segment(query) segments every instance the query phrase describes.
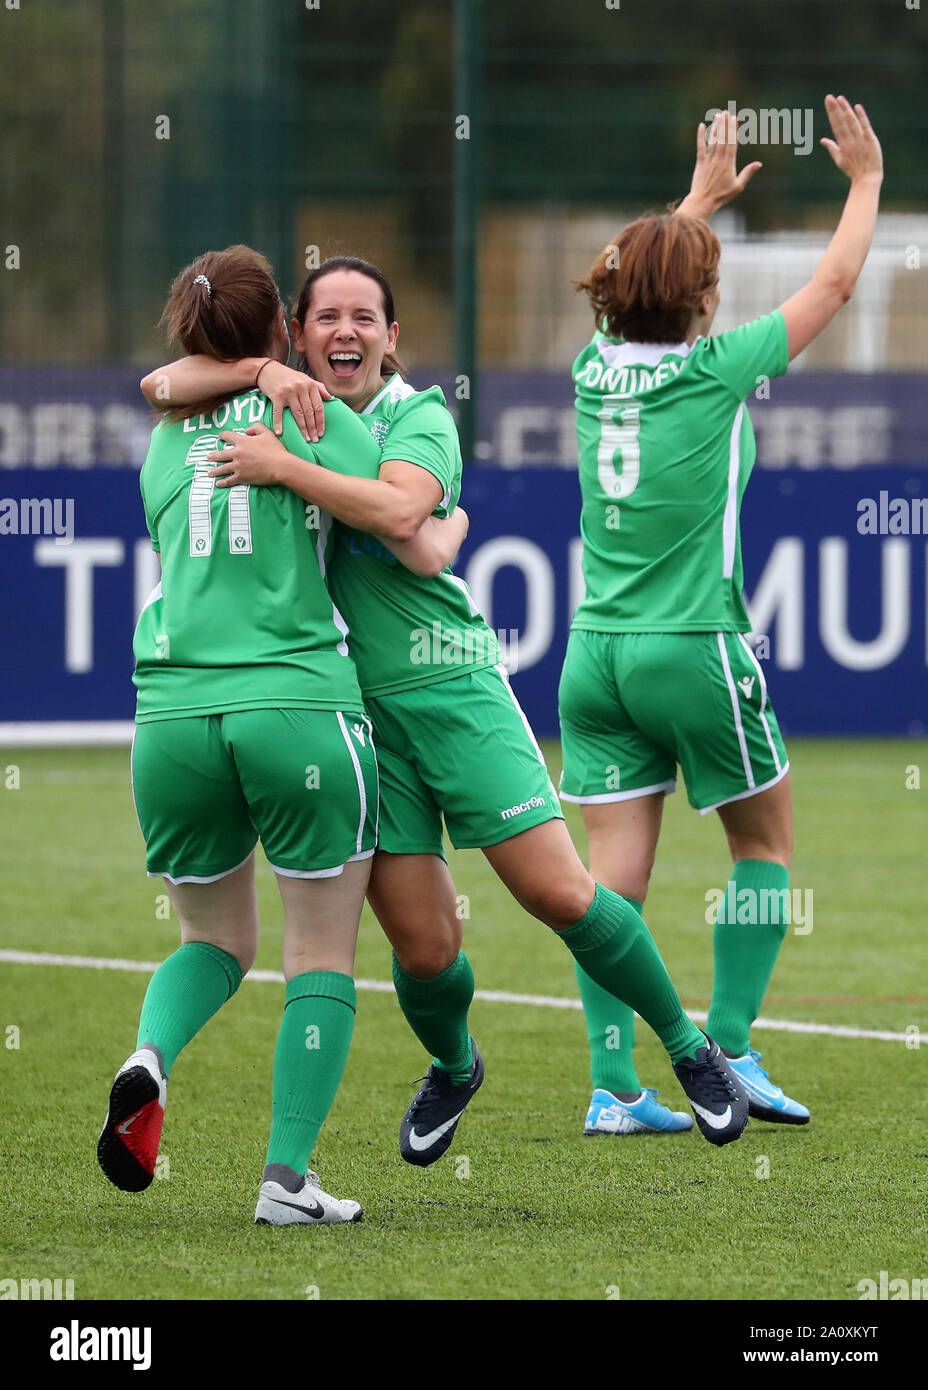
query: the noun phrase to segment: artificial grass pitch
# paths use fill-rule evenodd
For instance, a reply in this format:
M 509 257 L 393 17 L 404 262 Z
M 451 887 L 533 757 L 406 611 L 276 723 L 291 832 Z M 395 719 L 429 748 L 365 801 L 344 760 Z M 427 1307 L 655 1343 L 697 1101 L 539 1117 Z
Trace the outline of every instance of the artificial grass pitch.
M 917 849 L 926 842 L 928 792 L 905 787 L 924 744 L 792 741 L 798 848 L 790 881 L 814 916 L 789 930 L 764 1008 L 765 1018 L 899 1033 L 896 1041 L 757 1029 L 753 1039 L 775 1079 L 813 1110 L 806 1128 L 750 1123 L 742 1141 L 717 1151 L 697 1135 L 584 1139 L 580 1133 L 590 1092 L 583 1017 L 575 1010 L 526 1003 L 475 1001 L 470 1021 L 487 1063 L 487 1081 L 463 1118 L 451 1152 L 429 1170 L 410 1168 L 397 1155 L 398 1122 L 428 1063 L 389 993 L 362 990 L 346 1076 L 311 1162 L 330 1192 L 362 1201 L 366 1217 L 358 1226 L 278 1229 L 252 1226 L 270 1115 L 271 1062 L 283 1000 L 283 984 L 248 981 L 176 1061 L 169 1086 L 159 1179 L 137 1197 L 111 1188 L 96 1165 L 95 1148 L 114 1072 L 133 1048 L 145 973 L 0 962 L 0 1247 L 3 1278 L 73 1279 L 76 1299 L 767 1299 L 858 1300 L 862 1278 L 926 1276 L 928 977 Z M 0 819 L 5 866 L 0 949 L 158 962 L 177 945 L 176 921 L 165 913 L 162 882 L 147 879 L 129 792 L 127 750 L 0 750 Z M 680 794 L 669 799 L 657 865 L 645 914 L 687 1006 L 705 1010 L 711 984 L 711 928 L 705 920 L 708 893 L 725 885 L 729 865 L 718 819 L 694 815 Z M 451 855 L 478 989 L 572 999 L 577 994 L 570 955 L 511 901 L 479 854 Z M 262 938 L 256 969 L 279 970 L 282 914 L 271 874 L 259 854 Z M 686 1105 L 656 1038 L 639 1023 L 639 1073 L 675 1109 Z M 390 981 L 390 949 L 366 911 L 358 956 L 358 978 Z M 570 826 L 584 846 L 577 808 L 569 807 Z M 545 749 L 556 776 L 558 748 Z

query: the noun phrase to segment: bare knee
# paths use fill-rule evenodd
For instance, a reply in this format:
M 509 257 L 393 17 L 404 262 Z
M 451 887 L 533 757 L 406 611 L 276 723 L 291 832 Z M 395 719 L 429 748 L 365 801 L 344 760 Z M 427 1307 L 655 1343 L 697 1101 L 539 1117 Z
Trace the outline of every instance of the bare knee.
M 769 861 L 789 868 L 793 847 L 793 821 L 790 777 L 789 772 L 772 788 L 745 799 L 724 804 L 717 810 L 724 827 L 734 863 L 746 859 Z
M 772 862 L 790 868 L 793 846 L 791 833 L 790 835 L 756 837 L 729 836 L 729 846 L 734 864 L 744 860 L 755 860 Z
M 440 941 L 417 939 L 410 939 L 393 943 L 394 952 L 401 967 L 408 974 L 419 979 L 432 979 L 450 966 L 459 955 L 460 945 L 446 938 Z
M 200 931 L 182 929 L 182 943 L 200 942 L 204 944 L 211 945 L 231 956 L 237 961 L 243 975 L 247 974 L 254 964 L 257 952 L 257 934 L 253 937 L 224 938 L 218 935 L 214 936 Z
M 240 947 L 230 952 L 237 961 L 244 976 L 253 966 L 256 958 L 257 950 L 257 945 L 244 949 Z
M 330 945 L 304 947 L 300 945 L 285 944 L 282 959 L 284 979 L 288 982 L 298 976 L 309 973 L 328 972 L 352 976 L 354 972 L 354 957 L 351 951 L 339 951 Z
M 595 882 L 584 870 L 583 875 L 574 876 L 568 881 L 557 879 L 541 882 L 523 901 L 523 905 L 536 917 L 554 930 L 563 930 L 579 922 L 588 911 L 595 891 Z
M 598 880 L 605 887 L 611 888 L 613 891 L 642 903 L 646 900 L 651 876 L 655 861 L 653 854 L 648 862 L 640 862 L 630 865 L 628 872 L 621 875 L 620 881 L 613 883 L 609 882 L 604 878 Z
M 451 965 L 459 954 L 462 940 L 462 925 L 455 915 L 446 909 L 422 916 L 414 912 L 405 913 L 399 918 L 387 902 L 371 894 L 371 905 L 392 947 L 402 969 L 416 978 L 431 979 Z
M 653 860 L 652 864 L 636 882 L 634 888 L 630 888 L 623 896 L 630 897 L 643 904 L 647 897 L 653 865 Z

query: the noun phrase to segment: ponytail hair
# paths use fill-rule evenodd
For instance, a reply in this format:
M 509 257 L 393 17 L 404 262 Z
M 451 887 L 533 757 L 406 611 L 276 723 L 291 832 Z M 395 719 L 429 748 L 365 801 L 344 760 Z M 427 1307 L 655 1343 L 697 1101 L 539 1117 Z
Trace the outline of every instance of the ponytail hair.
M 359 257 L 338 255 L 326 259 L 307 276 L 292 315 L 303 325 L 311 303 L 314 287 L 319 280 L 330 273 L 341 270 L 355 271 L 375 281 L 380 288 L 383 300 L 383 310 L 388 327 L 396 321 L 394 301 L 390 285 L 382 271 L 371 263 Z M 381 375 L 386 377 L 397 373 L 405 379 L 406 368 L 398 357 L 388 352 L 383 357 L 381 365 Z M 305 372 L 309 370 L 305 354 L 300 354 L 297 364 L 297 369 Z
M 682 341 L 703 296 L 717 284 L 720 242 L 704 221 L 680 214 L 648 215 L 626 226 L 598 257 L 585 280 L 575 283 L 576 290 L 586 292 L 598 325 L 608 336 L 636 342 L 673 343 Z
M 245 245 L 236 245 L 221 251 L 210 251 L 198 257 L 178 274 L 173 283 L 161 320 L 172 341 L 178 342 L 186 354 L 204 354 L 223 362 L 264 354 L 270 340 L 281 300 L 270 264 L 260 253 Z
M 178 274 L 173 283 L 161 319 L 170 341 L 178 343 L 187 355 L 202 354 L 220 361 L 234 361 L 241 358 L 264 356 L 271 342 L 275 321 L 282 303 L 270 264 L 260 253 L 245 245 L 234 245 L 222 251 L 210 251 L 198 257 Z M 220 398 L 165 412 L 164 419 L 173 422 L 212 409 L 227 397 Z

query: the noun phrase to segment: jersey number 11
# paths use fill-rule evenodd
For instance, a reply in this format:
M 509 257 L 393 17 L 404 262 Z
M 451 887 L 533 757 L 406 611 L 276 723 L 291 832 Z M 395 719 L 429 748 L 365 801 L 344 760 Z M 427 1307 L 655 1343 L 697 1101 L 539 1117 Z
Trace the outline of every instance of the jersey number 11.
M 188 499 L 189 553 L 193 558 L 211 555 L 213 542 L 212 527 L 212 502 L 216 479 L 209 476 L 209 470 L 215 465 L 207 459 L 207 454 L 227 446 L 216 436 L 200 436 L 191 447 L 185 462 L 195 468 Z M 238 484 L 227 489 L 228 509 L 228 544 L 232 554 L 251 554 L 253 549 L 250 509 L 250 484 Z

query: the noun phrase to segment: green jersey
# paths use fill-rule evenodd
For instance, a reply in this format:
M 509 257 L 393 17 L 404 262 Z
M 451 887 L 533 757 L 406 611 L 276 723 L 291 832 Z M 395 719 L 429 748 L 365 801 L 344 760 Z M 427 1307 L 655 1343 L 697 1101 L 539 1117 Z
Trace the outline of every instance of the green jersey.
M 761 381 L 785 373 L 788 363 L 787 335 L 783 316 L 777 311 L 741 327 L 688 345 L 630 343 L 597 334 L 574 363 L 582 508 L 583 572 L 587 591 L 572 620 L 573 629 L 622 632 L 746 631 L 750 626 L 742 595 L 743 579 L 739 521 L 741 501 L 757 452 L 745 400 Z
M 223 447 L 219 431 L 272 423 L 271 403 L 255 390 L 234 397 L 209 414 L 155 427 L 139 480 L 153 548 L 161 553 L 162 579 L 139 617 L 134 642 L 138 722 L 273 707 L 358 710 L 363 708 L 357 678 L 346 640 L 347 628 L 325 585 L 332 544 L 332 517 L 284 487 L 216 487 L 207 454 Z M 368 432 L 349 408 L 335 400 L 326 404 L 326 431 L 318 446 L 307 445 L 288 411 L 284 417 L 283 442 L 290 453 L 346 474 L 375 478 L 381 457 Z
M 421 577 L 406 569 L 375 537 L 339 524 L 329 580 L 334 599 L 349 621 L 350 647 L 364 695 L 380 695 L 456 676 L 467 669 L 501 662 L 499 643 L 476 607 L 466 583 L 448 568 L 436 577 Z M 358 416 L 379 446 L 382 459 L 407 461 L 430 471 L 439 481 L 444 495 L 434 514 L 445 517 L 453 510 L 460 496 L 462 463 L 456 426 L 439 387 L 417 392 L 395 374 Z

